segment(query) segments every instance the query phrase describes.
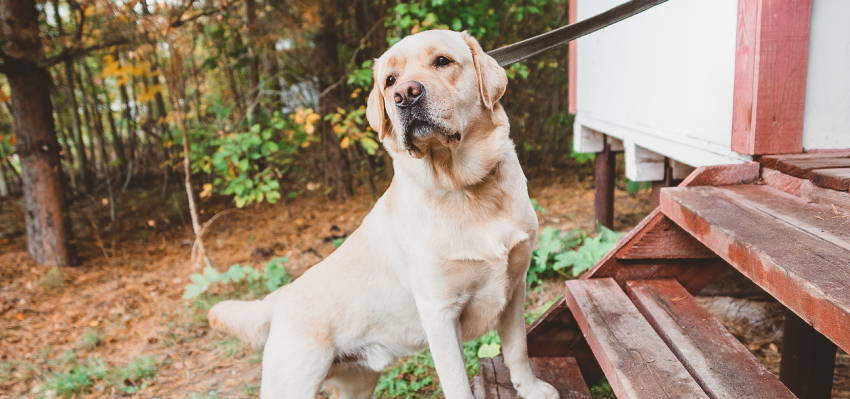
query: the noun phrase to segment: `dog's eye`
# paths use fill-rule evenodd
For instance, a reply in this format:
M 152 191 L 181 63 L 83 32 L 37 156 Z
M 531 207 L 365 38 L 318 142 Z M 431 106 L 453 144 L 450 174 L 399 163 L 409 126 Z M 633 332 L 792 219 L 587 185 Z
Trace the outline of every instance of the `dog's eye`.
M 392 86 L 396 81 L 396 80 L 395 76 L 391 75 L 386 77 L 385 86 L 388 87 Z
M 446 66 L 454 62 L 454 61 L 446 57 L 442 56 L 439 56 L 435 58 L 433 63 L 435 67 L 441 67 Z

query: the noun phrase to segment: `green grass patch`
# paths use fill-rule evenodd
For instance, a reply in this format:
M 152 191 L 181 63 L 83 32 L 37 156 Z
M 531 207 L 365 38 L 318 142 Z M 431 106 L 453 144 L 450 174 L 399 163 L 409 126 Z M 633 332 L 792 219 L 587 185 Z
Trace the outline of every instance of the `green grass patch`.
M 73 351 L 67 351 L 63 356 L 62 362 L 66 371 L 51 373 L 44 381 L 41 387 L 41 397 L 48 397 L 58 396 L 65 397 L 73 397 L 80 394 L 91 393 L 99 386 L 100 391 L 109 387 L 127 394 L 134 394 L 145 388 L 148 382 L 154 378 L 158 369 L 158 364 L 153 356 L 142 356 L 134 358 L 125 364 L 110 368 L 105 361 L 97 357 L 89 357 L 84 363 L 77 360 Z

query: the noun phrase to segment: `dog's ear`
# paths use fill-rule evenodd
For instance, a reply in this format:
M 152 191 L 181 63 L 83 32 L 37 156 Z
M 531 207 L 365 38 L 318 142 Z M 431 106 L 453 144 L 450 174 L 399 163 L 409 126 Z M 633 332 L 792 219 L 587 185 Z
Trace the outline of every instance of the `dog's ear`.
M 391 124 L 386 114 L 384 100 L 381 90 L 380 83 L 377 72 L 377 60 L 375 60 L 375 65 L 373 68 L 373 87 L 368 98 L 366 114 L 370 126 L 378 135 L 380 140 L 384 139 L 391 129 Z
M 488 109 L 492 111 L 494 106 L 505 93 L 507 85 L 507 78 L 505 70 L 499 65 L 495 59 L 484 52 L 477 40 L 464 31 L 461 34 L 471 52 L 474 66 L 478 80 L 479 89 L 484 106 Z

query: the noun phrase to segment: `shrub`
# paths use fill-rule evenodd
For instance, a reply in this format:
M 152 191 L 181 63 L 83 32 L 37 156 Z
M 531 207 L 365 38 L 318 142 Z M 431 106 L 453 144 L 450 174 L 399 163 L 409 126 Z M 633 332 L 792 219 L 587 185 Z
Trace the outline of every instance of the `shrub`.
M 622 234 L 613 231 L 602 226 L 598 226 L 599 233 L 595 236 L 590 237 L 575 230 L 564 232 L 547 226 L 538 237 L 538 244 L 532 255 L 531 264 L 528 271 L 527 280 L 529 287 L 535 288 L 546 278 L 559 274 L 569 278 L 575 277 L 590 268 L 614 247 Z

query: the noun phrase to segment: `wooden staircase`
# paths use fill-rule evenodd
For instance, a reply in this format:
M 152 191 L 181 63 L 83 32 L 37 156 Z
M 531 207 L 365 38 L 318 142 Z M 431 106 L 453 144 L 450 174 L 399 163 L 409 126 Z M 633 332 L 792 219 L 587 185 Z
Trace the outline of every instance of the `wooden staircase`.
M 618 398 L 830 398 L 836 346 L 850 352 L 850 192 L 850 152 L 765 157 L 758 163 L 699 168 L 677 187 L 662 189 L 659 207 L 622 239 L 616 248 L 580 279 L 566 282 L 564 296 L 528 331 L 529 351 L 535 362 L 548 358 L 564 359 L 547 367 L 549 382 L 579 386 L 606 376 Z M 780 377 L 771 374 L 746 348 L 696 302 L 692 296 L 729 267 L 736 269 L 787 308 Z M 497 380 L 484 374 L 478 379 L 484 393 Z M 577 363 L 585 379 L 577 378 L 573 365 Z M 483 395 L 478 397 L 497 398 L 516 397 L 508 395 Z M 582 392 L 561 397 L 588 397 Z

